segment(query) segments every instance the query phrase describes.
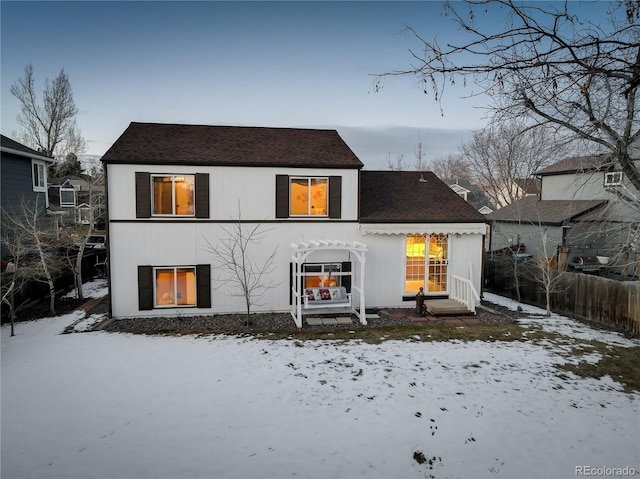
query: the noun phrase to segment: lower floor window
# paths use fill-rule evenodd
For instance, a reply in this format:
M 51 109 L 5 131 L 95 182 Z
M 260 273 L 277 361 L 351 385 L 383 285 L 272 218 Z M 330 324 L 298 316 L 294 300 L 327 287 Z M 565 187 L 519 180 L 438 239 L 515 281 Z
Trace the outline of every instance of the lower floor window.
M 196 306 L 196 272 L 194 267 L 187 268 L 157 268 L 154 270 L 155 276 L 155 306 Z
M 148 310 L 156 308 L 181 307 L 188 307 L 211 308 L 210 265 L 186 266 L 138 266 L 138 294 L 140 310 Z
M 322 287 L 332 287 L 341 286 L 342 272 L 342 267 L 341 263 L 333 264 L 313 264 L 307 263 L 303 265 L 304 281 L 303 287 L 307 288 Z

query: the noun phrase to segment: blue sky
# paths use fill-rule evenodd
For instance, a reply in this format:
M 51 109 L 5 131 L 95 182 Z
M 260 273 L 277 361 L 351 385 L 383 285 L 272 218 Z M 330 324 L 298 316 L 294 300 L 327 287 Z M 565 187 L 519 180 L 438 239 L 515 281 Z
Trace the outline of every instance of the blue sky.
M 409 49 L 418 45 L 403 29 L 405 23 L 416 27 L 428 40 L 437 35 L 441 42 L 458 34 L 454 25 L 442 15 L 443 2 L 15 2 L 1 1 L 1 69 L 2 133 L 11 137 L 17 126 L 18 103 L 9 93 L 11 84 L 22 76 L 25 65 L 32 63 L 40 93 L 45 78 L 54 78 L 63 67 L 70 78 L 79 112 L 77 122 L 87 141 L 88 154 L 102 155 L 131 121 L 287 127 L 336 128 L 369 169 L 384 167 L 384 157 L 402 153 L 411 165 L 418 141 L 422 141 L 429 159 L 455 151 L 458 144 L 483 125 L 485 98 L 459 99 L 472 90 L 449 90 L 444 100 L 444 117 L 432 97 L 422 94 L 415 78 L 389 78 L 380 94 L 372 92 L 373 74 L 407 67 L 411 61 Z

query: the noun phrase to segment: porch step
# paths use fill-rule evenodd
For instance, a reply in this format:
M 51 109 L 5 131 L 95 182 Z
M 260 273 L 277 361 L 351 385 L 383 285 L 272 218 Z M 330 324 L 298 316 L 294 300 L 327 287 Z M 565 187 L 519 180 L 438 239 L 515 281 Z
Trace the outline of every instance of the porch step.
M 432 300 L 425 300 L 424 305 L 427 312 L 435 316 L 452 315 L 470 315 L 475 314 L 467 308 L 464 304 L 458 301 L 450 299 L 436 299 Z

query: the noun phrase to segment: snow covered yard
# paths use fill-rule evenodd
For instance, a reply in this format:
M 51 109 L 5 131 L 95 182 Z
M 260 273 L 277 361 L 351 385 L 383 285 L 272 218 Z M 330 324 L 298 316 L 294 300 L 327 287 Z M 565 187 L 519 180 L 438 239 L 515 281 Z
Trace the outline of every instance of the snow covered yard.
M 542 318 L 533 307 L 524 325 L 533 330 L 545 329 L 556 334 L 546 341 L 447 342 L 387 341 L 374 345 L 357 342 L 270 340 L 214 336 L 153 337 L 99 332 L 60 335 L 73 322 L 77 332 L 99 319 L 76 313 L 17 325 L 15 337 L 9 337 L 8 327 L 2 327 L 2 477 L 79 479 L 244 478 L 565 478 L 576 477 L 576 468 L 630 467 L 640 472 L 640 393 L 624 393 L 621 385 L 607 377 L 599 380 L 579 377 L 554 366 L 571 360 L 566 350 L 592 340 L 625 347 L 640 345 L 613 333 L 597 331 L 562 317 Z M 518 304 L 492 296 L 489 300 L 515 308 Z M 595 361 L 599 355 L 588 350 L 580 359 Z M 101 295 L 101 283 L 91 290 Z

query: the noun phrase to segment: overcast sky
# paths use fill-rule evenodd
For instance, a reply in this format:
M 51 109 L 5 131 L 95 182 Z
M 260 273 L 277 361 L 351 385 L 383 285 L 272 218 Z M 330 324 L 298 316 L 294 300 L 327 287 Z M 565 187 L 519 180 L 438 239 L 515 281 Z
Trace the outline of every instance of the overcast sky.
M 457 145 L 484 124 L 486 100 L 482 97 L 460 99 L 473 91 L 449 88 L 443 103 L 444 117 L 430 95 L 423 95 L 415 78 L 388 77 L 380 93 L 372 92 L 374 74 L 408 67 L 412 60 L 409 48 L 420 48 L 415 39 L 403 30 L 405 23 L 416 28 L 427 40 L 437 36 L 441 44 L 462 34 L 442 12 L 442 2 L 92 2 L 1 2 L 1 67 L 2 134 L 13 137 L 19 105 L 9 91 L 29 63 L 33 65 L 39 93 L 46 78 L 54 78 L 63 67 L 70 79 L 79 111 L 77 122 L 87 141 L 88 154 L 103 155 L 131 121 L 281 127 L 313 127 L 337 129 L 368 169 L 384 168 L 385 156 L 403 154 L 411 165 L 420 140 L 429 160 L 456 151 Z M 491 19 L 499 24 L 501 18 L 497 14 Z

